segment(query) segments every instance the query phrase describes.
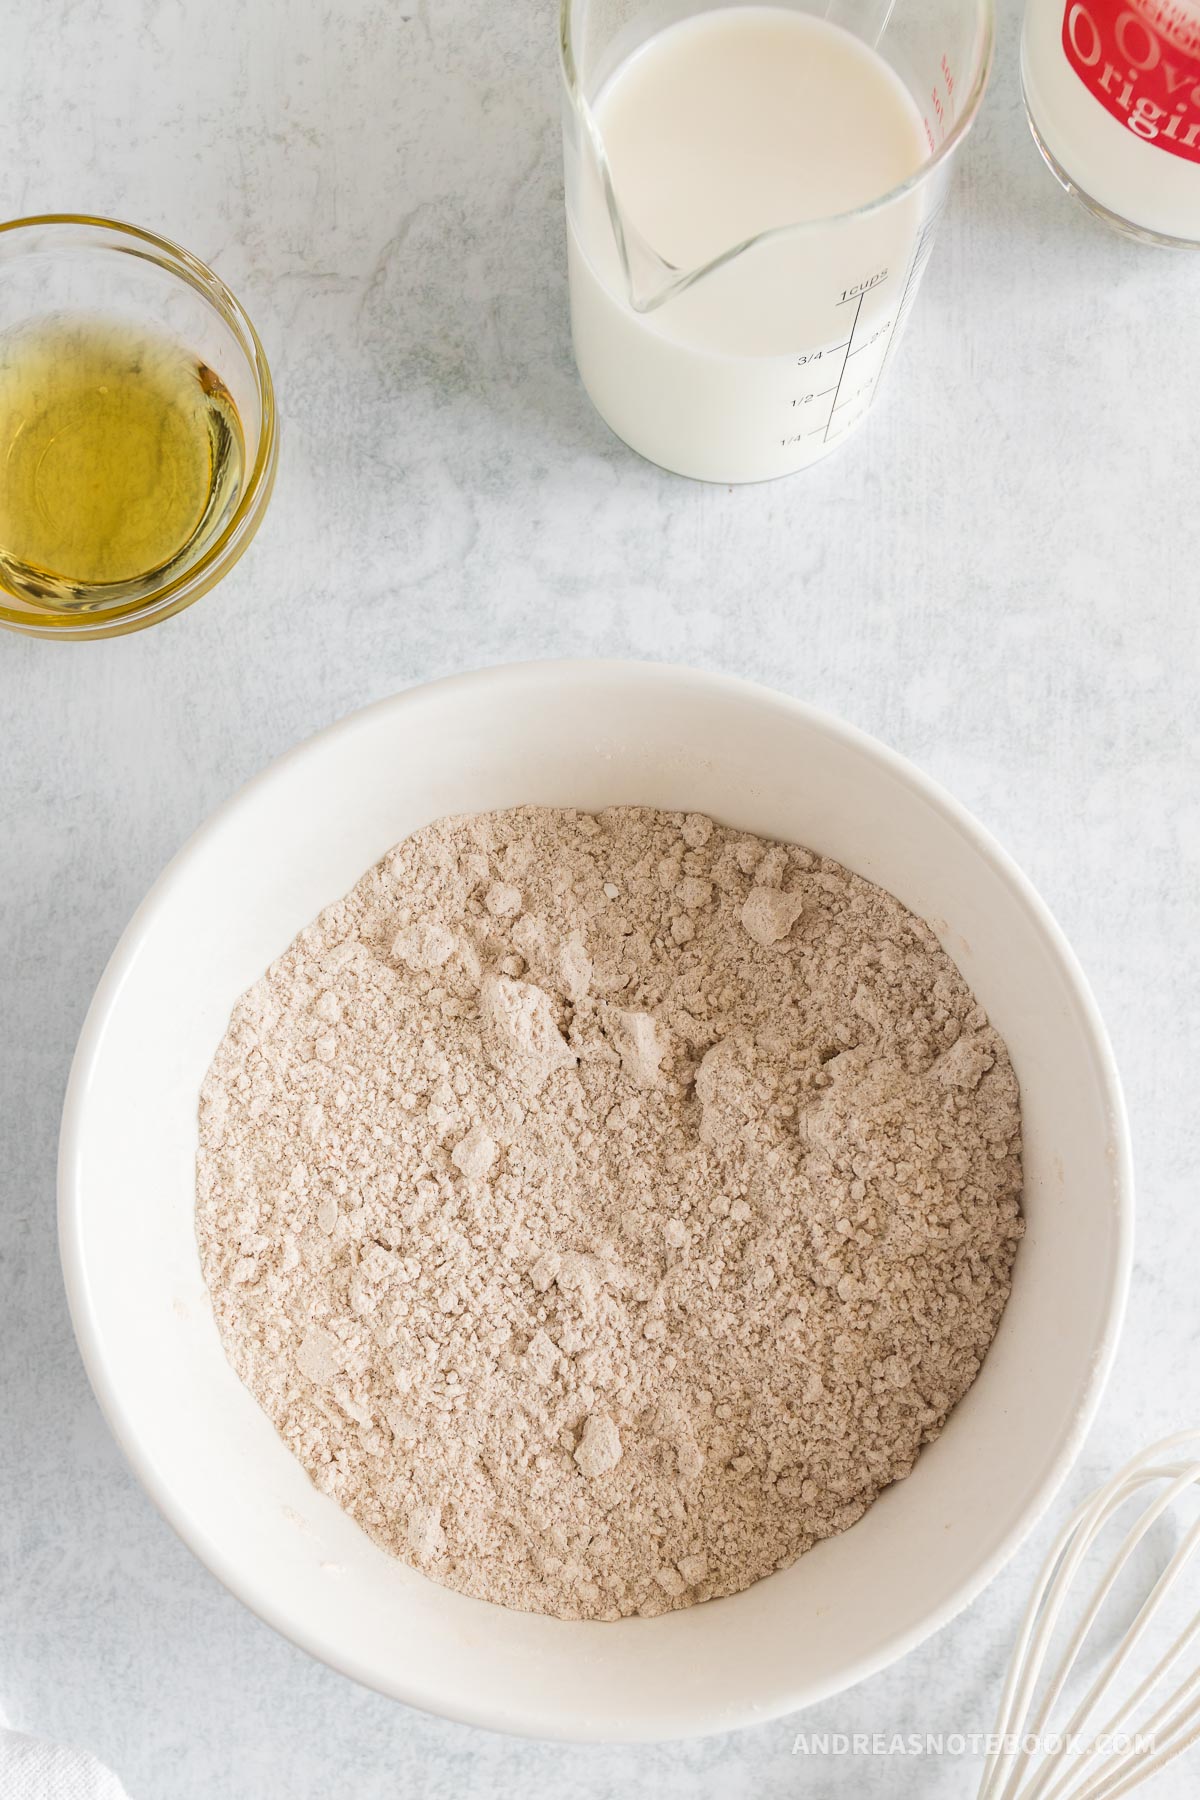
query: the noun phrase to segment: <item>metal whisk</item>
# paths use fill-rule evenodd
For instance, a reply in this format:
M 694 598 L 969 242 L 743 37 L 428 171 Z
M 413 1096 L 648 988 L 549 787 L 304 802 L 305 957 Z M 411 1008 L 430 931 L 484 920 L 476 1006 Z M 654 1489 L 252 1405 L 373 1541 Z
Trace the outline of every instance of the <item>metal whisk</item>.
M 1200 1634 L 1200 1611 L 1196 1611 L 1119 1704 L 1113 1686 L 1139 1647 L 1154 1649 L 1146 1636 L 1200 1541 L 1200 1517 L 1189 1527 L 1124 1634 L 1067 1721 L 1051 1735 L 1048 1724 L 1096 1622 L 1128 1561 L 1151 1528 L 1200 1478 L 1200 1430 L 1172 1435 L 1144 1449 L 1077 1510 L 1057 1539 L 1041 1571 L 1021 1627 L 1007 1677 L 978 1800 L 1116 1800 L 1158 1772 L 1200 1738 L 1200 1661 L 1196 1660 L 1148 1716 L 1139 1717 L 1157 1698 L 1168 1674 Z M 1087 1555 L 1120 1507 L 1146 1488 L 1156 1489 L 1101 1573 L 1039 1699 L 1037 1692 L 1058 1620 Z M 1110 1708 L 1098 1723 L 1102 1701 Z

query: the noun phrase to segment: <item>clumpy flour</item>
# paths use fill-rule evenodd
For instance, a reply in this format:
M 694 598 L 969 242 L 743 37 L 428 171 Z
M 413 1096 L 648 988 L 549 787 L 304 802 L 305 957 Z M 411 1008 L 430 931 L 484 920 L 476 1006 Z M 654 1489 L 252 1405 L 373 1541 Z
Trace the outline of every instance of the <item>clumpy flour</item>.
M 386 1548 L 446 1585 L 511 1606 L 580 1619 L 650 1614 L 741 1589 L 857 1520 L 884 1486 L 905 1474 L 973 1380 L 999 1322 L 1022 1224 L 1018 1091 L 1006 1050 L 930 930 L 890 895 L 825 858 L 716 826 L 705 817 L 623 807 L 599 813 L 525 808 L 439 822 L 406 839 L 303 932 L 238 1004 L 202 1090 L 197 1223 L 203 1267 L 227 1355 L 314 1481 Z

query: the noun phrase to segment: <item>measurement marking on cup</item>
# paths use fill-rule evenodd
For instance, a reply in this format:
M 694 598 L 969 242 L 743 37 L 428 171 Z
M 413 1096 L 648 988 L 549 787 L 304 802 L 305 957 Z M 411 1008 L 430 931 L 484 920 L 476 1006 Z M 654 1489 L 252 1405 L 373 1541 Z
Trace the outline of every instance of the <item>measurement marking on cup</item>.
M 811 404 L 817 399 L 836 392 L 836 387 L 832 385 L 826 389 L 795 396 L 790 403 L 793 409 Z
M 836 304 L 840 305 L 849 303 L 857 298 L 861 298 L 867 293 L 888 279 L 889 271 L 884 268 L 879 270 L 864 282 L 856 284 L 843 291 L 841 298 Z M 849 336 L 853 337 L 853 326 Z
M 873 384 L 869 381 L 861 384 L 840 401 L 836 401 L 831 410 L 830 423 L 833 413 L 850 405 L 861 395 L 870 389 Z
M 861 353 L 873 345 L 890 330 L 893 321 L 888 319 L 878 326 L 871 335 L 853 349 L 848 351 L 847 358 Z
M 872 389 L 871 400 L 888 365 L 912 302 L 913 296 L 931 249 L 934 231 L 944 206 L 943 198 L 935 206 L 919 232 L 906 275 L 904 285 L 892 325 L 892 334 L 880 362 Z
M 840 422 L 836 430 L 829 436 L 828 441 L 834 442 L 847 433 L 866 409 L 861 407 L 858 412 L 847 419 Z
M 847 349 L 834 393 L 830 414 L 825 426 L 824 441 L 828 442 L 828 433 L 833 420 L 833 415 L 837 408 L 838 398 L 851 352 L 851 347 L 866 292 L 865 288 L 858 293 L 855 314 L 847 342 Z M 838 301 L 839 305 L 846 302 Z
M 842 392 L 850 357 L 871 348 L 890 334 L 899 322 L 899 312 L 885 319 L 861 342 L 855 343 L 863 302 L 867 295 L 889 279 L 890 270 L 881 267 L 868 279 L 843 291 L 835 306 L 854 304 L 855 310 L 847 338 L 840 343 L 799 355 L 796 360 L 799 367 L 804 367 L 844 351 L 836 385 L 794 396 L 789 403 L 793 410 L 805 408 L 817 400 L 832 395 L 830 410 L 823 425 L 785 435 L 780 441 L 783 448 L 798 444 L 809 437 L 820 436 L 828 443 L 842 436 L 863 410 L 863 395 L 871 396 L 879 374 L 862 381 L 849 392 Z M 849 408 L 854 410 L 834 428 L 835 414 Z

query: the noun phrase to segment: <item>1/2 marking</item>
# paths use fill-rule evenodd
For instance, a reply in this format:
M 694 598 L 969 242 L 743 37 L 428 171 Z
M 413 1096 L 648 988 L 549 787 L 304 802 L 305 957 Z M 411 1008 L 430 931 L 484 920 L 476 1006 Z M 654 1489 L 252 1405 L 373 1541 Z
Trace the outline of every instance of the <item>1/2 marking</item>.
M 817 399 L 825 396 L 836 391 L 835 385 L 823 390 L 812 392 L 793 398 L 791 404 L 793 408 L 806 405 Z

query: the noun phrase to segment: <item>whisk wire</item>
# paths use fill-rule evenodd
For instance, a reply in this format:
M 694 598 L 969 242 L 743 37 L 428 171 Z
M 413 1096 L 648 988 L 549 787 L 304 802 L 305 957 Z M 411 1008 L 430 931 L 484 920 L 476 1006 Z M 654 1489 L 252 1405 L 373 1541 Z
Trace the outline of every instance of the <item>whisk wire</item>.
M 1127 1770 L 1104 1771 L 1103 1777 L 1094 1784 L 1078 1800 L 1116 1800 L 1152 1776 L 1192 1746 L 1200 1737 L 1200 1697 L 1176 1719 L 1174 1733 L 1169 1733 L 1165 1744 L 1156 1738 L 1156 1750 L 1127 1752 L 1121 1760 L 1130 1762 Z M 1194 1728 L 1189 1731 L 1185 1728 L 1194 1721 Z
M 1002 1740 L 1015 1735 L 1015 1724 L 1024 1724 L 1048 1650 L 1072 1580 L 1096 1536 L 1136 1484 L 1126 1487 L 1124 1470 L 1078 1508 L 1061 1531 L 1045 1561 L 1024 1617 L 1010 1666 L 994 1734 Z M 997 1750 L 987 1761 L 979 1800 L 1013 1800 L 1023 1765 L 1034 1752 L 1023 1743 L 1016 1751 Z M 1041 1732 L 1058 1691 L 1053 1685 L 1024 1737 L 1032 1738 Z M 1007 1767 L 1014 1765 L 1000 1787 L 995 1786 Z
M 1197 1612 L 1117 1710 L 1103 1724 L 1096 1735 L 1112 1742 L 1124 1726 L 1130 1722 L 1200 1630 L 1200 1612 Z M 1200 1667 L 1173 1690 L 1155 1712 L 1137 1726 L 1138 1734 L 1157 1743 L 1172 1713 L 1200 1684 Z M 1151 1597 L 1156 1609 L 1200 1544 L 1200 1521 L 1196 1522 L 1161 1576 Z M 1135 1743 L 1110 1751 L 1103 1773 L 1105 1782 L 1114 1779 L 1119 1766 L 1135 1754 Z M 1132 1636 L 1121 1648 L 1110 1667 L 1114 1675 L 1133 1648 Z M 1048 1791 L 1045 1800 L 1062 1800 L 1067 1790 L 1060 1781 Z
M 1200 1666 L 1187 1675 L 1124 1743 L 1117 1734 L 1132 1722 L 1200 1631 L 1199 1611 L 1081 1749 L 1077 1749 L 1083 1730 L 1143 1639 L 1200 1543 L 1200 1519 L 1195 1522 L 1160 1574 L 1127 1631 L 1074 1710 L 1068 1724 L 1047 1742 L 1046 1726 L 1117 1579 L 1142 1540 L 1185 1491 L 1200 1482 L 1200 1431 L 1190 1430 L 1166 1438 L 1140 1452 L 1074 1512 L 1054 1542 L 1041 1569 L 1019 1631 L 1003 1689 L 994 1734 L 995 1746 L 985 1762 L 978 1800 L 1117 1800 L 1200 1739 Z M 1033 1713 L 1029 1717 L 1071 1585 L 1093 1545 L 1115 1515 L 1141 1488 L 1166 1483 L 1129 1528 L 1104 1568 Z M 1042 1762 L 1030 1776 L 1030 1765 L 1040 1754 Z
M 1027 1800 L 1048 1800 L 1060 1787 L 1047 1787 L 1057 1762 L 1062 1757 L 1069 1743 L 1079 1738 L 1100 1701 L 1138 1645 L 1200 1539 L 1200 1526 L 1194 1527 L 1154 1585 L 1117 1650 L 1093 1682 L 1062 1731 L 1060 1742 L 1045 1752 L 1046 1762 L 1027 1790 Z M 1062 1692 L 1084 1643 L 1127 1560 L 1140 1541 L 1185 1488 L 1200 1477 L 1200 1462 L 1180 1476 L 1145 1512 L 1134 1527 L 1129 1530 L 1111 1562 L 1057 1670 L 1050 1703 Z M 1096 1757 L 1095 1749 L 1086 1751 L 1074 1768 L 1080 1771 Z M 1042 1709 L 1036 1729 L 1041 1732 L 1049 1712 L 1049 1705 Z M 1112 1736 L 1108 1725 L 1093 1734 L 1093 1739 Z M 1153 1479 L 1158 1471 L 1148 1471 L 1146 1479 Z

